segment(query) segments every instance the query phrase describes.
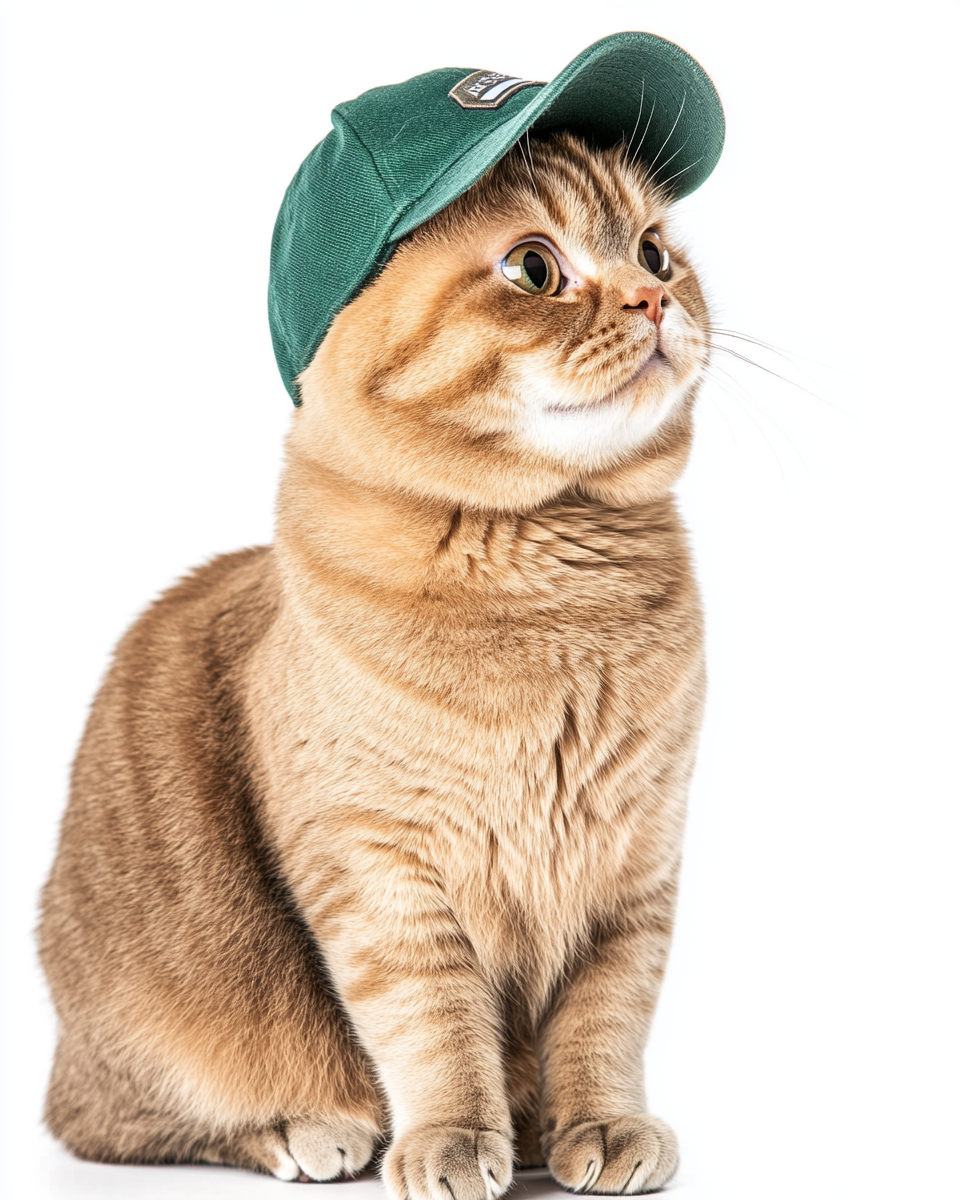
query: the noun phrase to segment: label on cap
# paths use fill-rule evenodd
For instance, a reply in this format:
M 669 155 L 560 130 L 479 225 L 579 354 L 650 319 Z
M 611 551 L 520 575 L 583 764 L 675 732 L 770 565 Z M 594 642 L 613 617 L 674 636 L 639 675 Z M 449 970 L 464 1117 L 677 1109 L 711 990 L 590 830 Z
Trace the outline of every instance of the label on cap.
M 532 86 L 543 86 L 543 81 L 528 80 L 492 71 L 475 71 L 456 84 L 447 95 L 464 109 L 496 109 L 519 90 Z

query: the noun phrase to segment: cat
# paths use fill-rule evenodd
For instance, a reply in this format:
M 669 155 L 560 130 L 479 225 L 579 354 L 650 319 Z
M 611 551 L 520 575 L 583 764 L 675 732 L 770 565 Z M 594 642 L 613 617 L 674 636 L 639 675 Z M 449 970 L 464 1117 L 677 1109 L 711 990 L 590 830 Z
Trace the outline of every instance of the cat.
M 669 199 L 622 148 L 598 149 L 564 131 L 515 147 L 462 196 L 407 237 L 377 277 L 340 313 L 299 381 L 303 404 L 294 414 L 278 501 L 275 544 L 219 557 L 168 590 L 124 636 L 96 700 L 77 757 L 56 860 L 43 894 L 40 947 L 61 1030 L 44 1114 L 50 1130 L 80 1157 L 106 1162 L 217 1162 L 269 1172 L 284 1180 L 325 1180 L 359 1172 L 381 1151 L 384 1185 L 396 1200 L 496 1198 L 510 1186 L 513 1164 L 545 1164 L 560 1185 L 580 1192 L 635 1193 L 660 1188 L 677 1170 L 677 1140 L 647 1109 L 641 1061 L 671 938 L 685 806 L 704 694 L 701 613 L 683 530 L 670 491 L 689 455 L 694 398 L 710 352 L 708 311 L 693 268 L 667 226 Z

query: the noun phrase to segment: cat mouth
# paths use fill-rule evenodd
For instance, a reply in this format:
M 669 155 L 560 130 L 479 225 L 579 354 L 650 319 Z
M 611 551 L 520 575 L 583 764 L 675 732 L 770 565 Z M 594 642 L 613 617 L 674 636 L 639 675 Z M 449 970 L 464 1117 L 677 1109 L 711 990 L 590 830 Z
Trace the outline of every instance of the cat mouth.
M 631 383 L 638 382 L 651 375 L 664 366 L 669 366 L 669 361 L 664 353 L 658 346 L 652 353 L 630 380 Z
M 549 414 L 570 415 L 596 412 L 623 400 L 630 389 L 654 375 L 664 368 L 670 368 L 670 361 L 658 345 L 643 362 L 639 368 L 620 385 L 605 396 L 581 405 L 565 405 L 558 404 L 547 407 L 543 411 Z

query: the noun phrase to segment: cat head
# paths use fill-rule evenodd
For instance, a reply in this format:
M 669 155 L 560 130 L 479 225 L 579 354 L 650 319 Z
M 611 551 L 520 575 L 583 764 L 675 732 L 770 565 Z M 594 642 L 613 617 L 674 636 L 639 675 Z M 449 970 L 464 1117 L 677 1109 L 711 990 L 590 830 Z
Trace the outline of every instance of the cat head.
M 709 352 L 708 314 L 694 271 L 668 227 L 669 200 L 622 147 L 597 151 L 567 132 L 519 143 L 464 194 L 402 242 L 380 274 L 341 312 L 298 382 L 304 405 L 295 415 L 290 450 L 363 482 L 471 507 L 514 511 L 534 506 L 573 488 L 615 504 L 635 503 L 661 494 L 680 473 L 689 450 L 692 404 Z

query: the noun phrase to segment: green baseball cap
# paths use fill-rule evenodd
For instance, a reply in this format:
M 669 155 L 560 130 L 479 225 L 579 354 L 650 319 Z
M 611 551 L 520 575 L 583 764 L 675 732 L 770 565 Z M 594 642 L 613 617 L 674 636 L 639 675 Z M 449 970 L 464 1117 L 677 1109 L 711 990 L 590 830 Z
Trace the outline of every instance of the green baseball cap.
M 724 115 L 713 84 L 698 63 L 676 44 L 645 32 L 621 32 L 602 39 L 583 51 L 552 82 L 533 81 L 495 71 L 444 67 L 400 83 L 372 89 L 333 109 L 331 132 L 311 151 L 287 189 L 273 233 L 268 305 L 272 337 L 280 373 L 295 404 L 300 404 L 295 379 L 310 361 L 335 316 L 385 264 L 400 240 L 463 193 L 529 129 L 538 134 L 565 128 L 601 146 L 632 144 L 655 178 L 677 197 L 691 193 L 709 176 L 720 156 L 724 138 Z

